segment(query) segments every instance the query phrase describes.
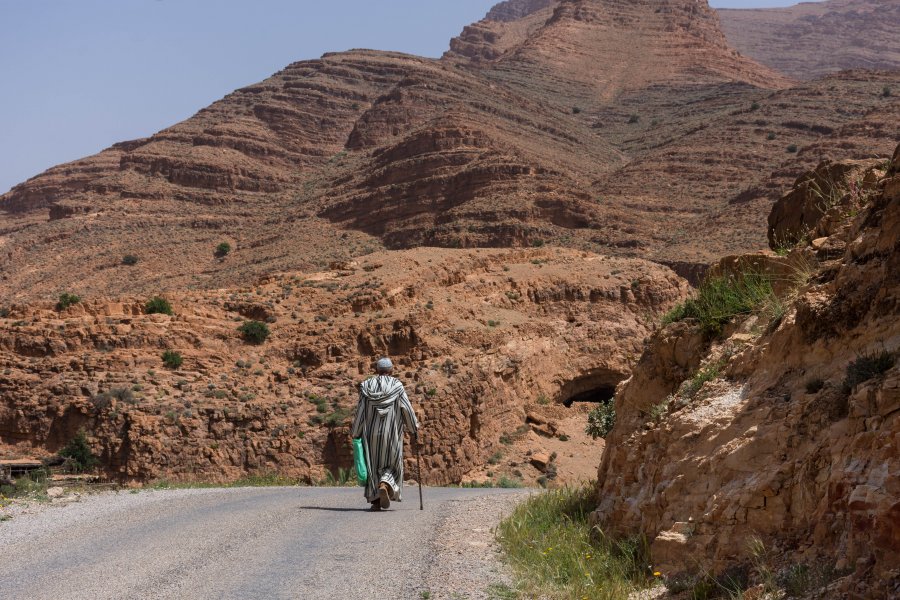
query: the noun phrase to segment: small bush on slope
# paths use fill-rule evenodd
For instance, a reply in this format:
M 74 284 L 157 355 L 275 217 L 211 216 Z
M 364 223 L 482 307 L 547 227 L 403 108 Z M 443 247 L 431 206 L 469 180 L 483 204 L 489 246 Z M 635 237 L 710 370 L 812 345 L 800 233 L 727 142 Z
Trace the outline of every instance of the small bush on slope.
M 515 569 L 524 592 L 522 597 L 574 598 L 594 600 L 627 598 L 631 591 L 649 586 L 654 578 L 647 568 L 647 547 L 640 540 L 611 541 L 588 523 L 588 516 L 596 504 L 594 485 L 588 484 L 578 488 L 563 488 L 532 496 L 520 505 L 498 526 L 497 535 L 507 560 Z
M 257 321 L 248 321 L 241 325 L 238 329 L 245 341 L 252 344 L 263 344 L 270 334 L 269 328 L 265 323 Z
M 231 245 L 226 242 L 222 242 L 217 246 L 213 256 L 220 258 L 223 258 L 228 255 L 231 251 Z
M 176 369 L 180 368 L 183 363 L 183 357 L 179 352 L 170 350 L 166 350 L 162 356 L 163 365 L 170 369 Z
M 71 306 L 80 302 L 80 297 L 74 294 L 64 293 L 60 295 L 58 302 L 56 306 L 57 311 L 62 311 Z

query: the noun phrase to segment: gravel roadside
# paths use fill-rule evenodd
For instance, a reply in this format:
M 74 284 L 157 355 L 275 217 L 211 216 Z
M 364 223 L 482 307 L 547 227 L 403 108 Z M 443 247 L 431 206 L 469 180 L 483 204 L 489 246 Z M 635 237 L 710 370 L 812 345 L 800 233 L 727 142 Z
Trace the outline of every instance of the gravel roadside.
M 431 558 L 425 578 L 425 590 L 430 598 L 438 600 L 492 600 L 497 597 L 496 589 L 513 585 L 510 569 L 502 562 L 499 548 L 493 530 L 503 518 L 509 515 L 516 505 L 527 498 L 535 490 L 518 490 L 514 493 L 478 497 L 471 499 L 447 502 L 445 515 L 438 523 L 431 543 L 430 554 Z

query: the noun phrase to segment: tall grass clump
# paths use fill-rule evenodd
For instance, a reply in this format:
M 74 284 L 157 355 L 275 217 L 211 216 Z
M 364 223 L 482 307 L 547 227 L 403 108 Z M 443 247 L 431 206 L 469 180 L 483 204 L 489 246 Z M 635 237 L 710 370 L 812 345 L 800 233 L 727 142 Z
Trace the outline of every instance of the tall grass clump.
M 752 271 L 736 274 L 730 274 L 707 278 L 699 287 L 695 296 L 676 306 L 663 317 L 663 325 L 688 319 L 696 319 L 705 333 L 714 336 L 720 334 L 723 326 L 736 317 L 756 313 L 763 313 L 770 317 L 780 317 L 784 310 L 783 304 L 774 292 L 770 276 Z
M 499 525 L 497 535 L 508 561 L 516 571 L 524 597 L 544 597 L 553 599 L 584 598 L 592 600 L 627 598 L 631 591 L 651 586 L 653 577 L 647 570 L 647 548 L 645 543 L 636 539 L 617 541 L 610 540 L 588 523 L 588 516 L 596 504 L 593 485 L 587 484 L 577 488 L 563 488 L 532 496 L 516 508 L 512 514 Z
M 158 314 L 173 315 L 174 313 L 170 301 L 158 296 L 152 298 L 145 303 L 145 314 Z

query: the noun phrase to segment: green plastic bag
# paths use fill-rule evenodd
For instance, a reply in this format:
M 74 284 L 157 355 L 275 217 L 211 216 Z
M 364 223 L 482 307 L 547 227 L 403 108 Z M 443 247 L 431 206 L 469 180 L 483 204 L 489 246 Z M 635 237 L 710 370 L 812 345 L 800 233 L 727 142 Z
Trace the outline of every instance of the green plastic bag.
M 359 485 L 361 486 L 365 486 L 368 479 L 368 475 L 365 457 L 365 454 L 361 438 L 355 438 L 352 440 L 353 444 L 353 451 L 355 468 Z

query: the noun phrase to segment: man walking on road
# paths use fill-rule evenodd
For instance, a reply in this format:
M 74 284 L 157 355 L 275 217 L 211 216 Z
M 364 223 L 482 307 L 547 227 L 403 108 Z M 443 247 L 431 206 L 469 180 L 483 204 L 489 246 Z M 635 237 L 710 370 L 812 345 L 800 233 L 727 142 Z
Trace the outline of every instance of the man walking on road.
M 359 402 L 350 436 L 362 439 L 368 475 L 365 491 L 366 499 L 372 504 L 372 510 L 388 509 L 392 500 L 401 501 L 403 478 L 403 433 L 407 427 L 413 437 L 413 444 L 417 444 L 419 424 L 403 385 L 399 380 L 391 376 L 393 365 L 389 358 L 381 358 L 376 365 L 376 375 L 361 383 Z

